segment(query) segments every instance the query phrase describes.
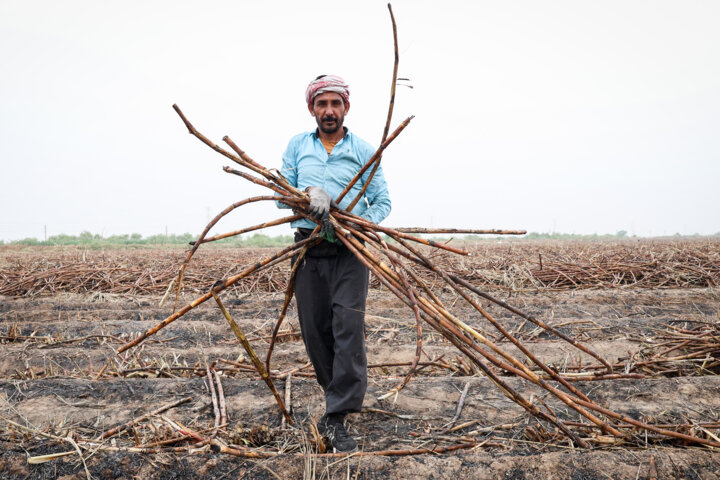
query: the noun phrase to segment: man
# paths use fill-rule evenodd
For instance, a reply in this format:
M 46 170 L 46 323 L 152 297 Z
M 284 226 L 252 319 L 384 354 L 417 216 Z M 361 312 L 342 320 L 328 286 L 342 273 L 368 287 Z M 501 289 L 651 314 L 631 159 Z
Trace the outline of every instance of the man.
M 368 286 L 368 269 L 338 240 L 330 234 L 318 245 L 309 249 L 297 270 L 295 280 L 295 293 L 301 330 L 306 350 L 315 370 L 317 380 L 325 392 L 326 410 L 317 425 L 319 432 L 327 437 L 336 451 L 349 452 L 357 449 L 357 443 L 347 432 L 343 422 L 347 413 L 360 411 L 367 386 L 367 364 L 364 339 L 364 315 Z M 322 74 L 309 84 L 306 91 L 308 109 L 318 125 L 315 131 L 300 134 L 292 138 L 283 156 L 282 175 L 294 186 L 307 192 L 310 198 L 309 213 L 319 221 L 328 214 L 332 200 L 337 198 L 353 177 L 376 151 L 372 146 L 349 131 L 344 125 L 344 119 L 350 108 L 349 89 L 341 77 Z M 377 223 L 387 217 L 392 207 L 381 167 L 373 178 L 363 198 L 354 208 L 353 213 Z M 291 223 L 296 229 L 295 241 L 307 238 L 316 226 L 313 221 L 303 219 Z M 368 170 L 338 205 L 343 209 L 357 196 L 368 177 Z M 288 208 L 285 204 L 277 203 L 282 208 Z

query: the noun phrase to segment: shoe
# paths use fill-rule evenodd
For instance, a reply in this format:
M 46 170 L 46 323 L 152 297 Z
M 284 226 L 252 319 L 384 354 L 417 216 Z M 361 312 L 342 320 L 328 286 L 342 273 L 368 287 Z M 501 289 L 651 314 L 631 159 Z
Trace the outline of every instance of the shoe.
M 334 452 L 344 452 L 349 453 L 358 451 L 358 444 L 347 431 L 344 425 L 344 415 L 340 414 L 325 414 L 320 420 L 317 425 L 318 432 L 329 440 L 333 448 Z

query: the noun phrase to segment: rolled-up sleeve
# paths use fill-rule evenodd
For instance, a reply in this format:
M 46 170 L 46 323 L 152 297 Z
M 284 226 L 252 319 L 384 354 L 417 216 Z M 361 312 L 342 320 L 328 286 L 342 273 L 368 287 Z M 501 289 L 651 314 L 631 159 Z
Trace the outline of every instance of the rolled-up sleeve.
M 379 167 L 372 179 L 365 193 L 365 197 L 368 203 L 368 208 L 360 215 L 363 217 L 377 224 L 384 220 L 389 214 L 391 210 L 391 202 L 386 181 L 385 180 L 382 167 Z M 369 176 L 369 172 L 373 169 L 369 169 L 363 176 L 363 183 L 366 183 Z

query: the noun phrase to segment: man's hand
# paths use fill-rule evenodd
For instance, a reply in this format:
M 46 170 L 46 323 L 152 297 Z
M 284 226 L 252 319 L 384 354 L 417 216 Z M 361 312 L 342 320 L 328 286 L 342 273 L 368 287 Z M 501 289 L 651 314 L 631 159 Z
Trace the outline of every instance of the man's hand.
M 330 211 L 331 198 L 330 195 L 321 188 L 312 186 L 314 187 L 308 187 L 306 190 L 310 198 L 310 201 L 308 211 L 316 220 L 320 220 L 324 216 L 328 215 Z

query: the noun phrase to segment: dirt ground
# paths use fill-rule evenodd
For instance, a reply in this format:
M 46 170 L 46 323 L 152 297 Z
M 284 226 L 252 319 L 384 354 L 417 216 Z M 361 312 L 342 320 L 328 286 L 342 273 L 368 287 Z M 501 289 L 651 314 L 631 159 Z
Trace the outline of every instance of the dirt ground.
M 96 292 L 0 298 L 0 416 L 26 428 L 15 427 L 0 418 L 0 479 L 86 478 L 85 468 L 76 454 L 40 464 L 28 464 L 28 457 L 74 450 L 70 443 L 41 437 L 37 432 L 58 437 L 91 438 L 108 429 L 187 396 L 190 400 L 163 413 L 163 417 L 198 431 L 211 428 L 215 419 L 204 366 L 213 364 L 220 373 L 228 412 L 227 427 L 217 435 L 224 441 L 282 454 L 264 459 L 238 458 L 206 449 L 139 453 L 122 449 L 175 435 L 158 416 L 106 442 L 107 449 L 83 453 L 92 478 L 318 478 L 625 479 L 720 479 L 720 455 L 716 449 L 685 445 L 650 435 L 627 444 L 594 444 L 591 450 L 578 449 L 543 426 L 465 362 L 457 350 L 429 327 L 425 328 L 422 362 L 431 362 L 399 394 L 380 398 L 401 381 L 408 367 L 386 365 L 412 361 L 416 345 L 413 313 L 385 290 L 374 288 L 370 293 L 366 317 L 369 381 L 363 412 L 351 415 L 347 424 L 364 451 L 436 449 L 473 441 L 480 446 L 438 454 L 337 457 L 310 454 L 316 447 L 308 425 L 323 413 L 322 393 L 307 367 L 291 377 L 291 403 L 295 427 L 281 426 L 281 415 L 267 386 L 252 371 L 221 360 L 251 364 L 214 302 L 203 304 L 119 359 L 114 350 L 172 313 L 172 305 L 158 306 L 159 295 L 127 295 Z M 720 290 L 711 287 L 668 289 L 619 288 L 554 291 L 493 292 L 497 296 L 589 346 L 612 363 L 625 362 L 642 349 L 660 341 L 669 327 L 684 329 L 720 322 Z M 638 420 L 658 424 L 687 424 L 689 429 L 720 422 L 720 376 L 710 373 L 580 382 L 576 386 L 601 405 Z M 284 295 L 228 292 L 222 299 L 263 360 Z M 485 300 L 482 304 L 546 363 L 562 371 L 568 366 L 592 364 L 595 360 Z M 273 357 L 273 369 L 279 372 L 305 366 L 307 360 L 292 307 Z M 492 334 L 492 328 L 448 291 L 442 298 L 463 321 Z M 572 419 L 579 420 L 554 399 L 512 377 L 503 378 L 512 386 Z M 460 416 L 452 423 L 462 391 L 468 389 Z M 101 379 L 94 378 L 109 358 L 115 358 Z M 275 381 L 282 394 L 287 385 L 284 379 Z M 517 353 L 506 341 L 499 344 L 509 352 Z M 720 428 L 712 427 L 709 434 L 720 437 Z

